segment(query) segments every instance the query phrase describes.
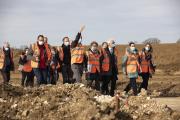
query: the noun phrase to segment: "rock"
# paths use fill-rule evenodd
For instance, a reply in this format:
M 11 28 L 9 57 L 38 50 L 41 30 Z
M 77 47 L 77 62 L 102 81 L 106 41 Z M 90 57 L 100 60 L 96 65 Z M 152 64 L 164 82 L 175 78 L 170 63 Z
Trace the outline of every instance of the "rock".
M 19 105 L 15 104 L 14 104 L 10 107 L 13 109 L 17 107 Z
M 134 115 L 133 118 L 135 120 L 139 117 Z
M 151 98 L 152 97 L 147 97 L 147 100 L 150 100 Z
M 162 93 L 157 91 L 158 90 L 153 90 L 153 91 L 151 95 L 151 96 L 156 97 L 161 96 Z
M 29 112 L 30 111 L 26 110 L 22 112 L 22 116 L 26 117 L 29 113 Z
M 47 105 L 49 103 L 46 101 L 44 101 L 43 104 Z
M 84 84 L 80 84 L 80 88 L 85 86 L 84 85 Z
M 93 97 L 95 98 L 97 102 L 104 103 L 108 103 L 112 102 L 113 99 L 114 98 L 108 95 L 102 95 L 101 96 L 97 96 Z
M 7 102 L 7 101 L 1 98 L 0 97 L 0 102 L 3 103 L 3 102 Z
M 143 96 L 147 96 L 147 90 L 146 90 L 142 88 L 140 94 L 138 95 Z

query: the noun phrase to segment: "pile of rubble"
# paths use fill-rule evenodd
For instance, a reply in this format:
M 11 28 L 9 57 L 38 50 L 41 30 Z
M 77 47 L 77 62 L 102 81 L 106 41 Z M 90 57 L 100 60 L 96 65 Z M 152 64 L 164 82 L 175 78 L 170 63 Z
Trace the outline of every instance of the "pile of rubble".
M 154 100 L 149 97 L 145 96 L 139 96 L 123 97 L 119 94 L 114 97 L 106 96 L 102 95 L 98 92 L 89 88 L 87 88 L 82 84 L 67 84 L 63 85 L 59 84 L 54 86 L 50 85 L 46 86 L 42 86 L 38 88 L 26 88 L 26 89 L 19 87 L 8 85 L 4 87 L 0 86 L 2 88 L 0 91 L 0 119 L 40 119 L 44 120 L 49 119 L 58 120 L 63 119 L 72 120 L 100 120 L 98 119 L 105 120 L 115 119 L 130 120 L 135 119 L 139 120 L 146 119 L 156 120 L 158 119 L 169 120 L 173 120 L 178 119 L 178 115 L 165 105 L 161 105 L 157 104 Z

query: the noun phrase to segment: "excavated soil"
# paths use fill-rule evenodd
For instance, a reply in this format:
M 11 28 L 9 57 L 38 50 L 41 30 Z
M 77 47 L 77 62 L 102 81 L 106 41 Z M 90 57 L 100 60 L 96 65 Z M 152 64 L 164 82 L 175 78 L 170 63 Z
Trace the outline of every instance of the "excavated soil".
M 99 92 L 89 88 L 87 88 L 82 84 L 67 84 L 63 85 L 59 84 L 54 86 L 53 85 L 43 86 L 36 88 L 24 88 L 10 85 L 0 86 L 1 90 L 0 91 L 0 119 L 3 120 L 19 119 L 42 120 L 133 120 L 131 119 L 143 120 L 147 119 L 154 120 L 179 120 L 180 118 L 177 112 L 175 112 L 165 104 L 160 104 L 150 97 L 146 95 L 125 97 L 120 95 L 113 97 L 101 95 Z

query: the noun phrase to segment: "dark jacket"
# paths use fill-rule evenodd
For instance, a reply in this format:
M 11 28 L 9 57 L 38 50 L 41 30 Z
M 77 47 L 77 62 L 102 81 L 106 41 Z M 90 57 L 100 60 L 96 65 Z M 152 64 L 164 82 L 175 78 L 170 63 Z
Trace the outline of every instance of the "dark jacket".
M 65 46 L 63 43 L 62 47 L 63 53 L 64 55 L 62 63 L 68 65 L 72 64 L 71 63 L 71 53 L 70 44 L 69 46 Z
M 21 65 L 24 65 L 27 61 L 27 57 L 28 56 L 24 55 L 24 58 L 19 57 L 21 58 L 19 58 L 19 62 L 17 62 Z
M 3 47 L 3 51 L 5 56 L 4 62 L 4 66 L 2 70 L 6 72 L 11 71 L 15 70 L 14 69 L 14 65 L 13 58 L 11 56 L 11 51 L 10 47 L 8 51 L 6 51 Z
M 74 48 L 78 45 L 79 41 L 80 37 L 81 39 L 81 33 L 78 33 L 76 36 L 75 40 L 73 41 L 72 41 L 71 45 L 67 46 L 66 47 L 63 43 L 62 46 L 62 48 L 64 56 L 63 59 L 62 63 L 66 65 L 70 65 L 71 63 L 71 48 Z
M 72 41 L 71 46 L 71 48 L 75 48 L 78 44 L 81 37 L 81 33 L 77 32 L 79 33 L 77 34 L 75 39 L 76 40 Z
M 53 53 L 52 56 L 50 64 L 52 64 L 56 66 L 56 68 L 58 64 L 61 64 L 60 57 L 59 58 L 59 53 L 57 51 L 54 55 Z

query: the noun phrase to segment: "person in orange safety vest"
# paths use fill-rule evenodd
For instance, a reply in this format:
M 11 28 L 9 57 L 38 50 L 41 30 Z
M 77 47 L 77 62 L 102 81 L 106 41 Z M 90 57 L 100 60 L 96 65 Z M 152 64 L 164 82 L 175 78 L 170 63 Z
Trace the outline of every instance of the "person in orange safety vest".
M 19 66 L 18 70 L 21 71 L 22 76 L 21 81 L 21 86 L 26 87 L 30 86 L 33 87 L 34 83 L 34 75 L 33 70 L 31 66 L 31 60 L 29 60 L 29 48 L 25 48 L 25 49 L 20 56 L 19 61 Z
M 138 92 L 142 92 L 141 91 L 142 88 L 146 90 L 147 90 L 148 86 L 148 83 L 149 79 L 155 71 L 155 67 L 152 63 L 152 55 L 153 49 L 150 43 L 146 43 L 145 46 L 139 54 L 140 58 L 140 65 L 142 69 L 142 73 L 141 71 L 140 76 L 141 76 L 143 81 L 142 82 L 141 84 Z
M 135 46 L 135 43 L 134 42 L 130 42 L 129 44 L 129 48 L 126 49 L 126 53 L 124 57 L 123 55 L 123 60 L 122 64 L 124 64 L 125 69 L 123 69 L 123 73 L 127 75 L 128 75 L 128 76 L 130 80 L 129 84 L 128 84 L 124 90 L 124 94 L 127 94 L 130 90 L 132 87 L 134 95 L 137 95 L 138 91 L 137 93 L 137 88 L 136 79 L 138 78 L 139 72 L 141 72 L 142 71 L 139 63 L 139 58 L 138 51 Z
M 115 42 L 113 39 L 110 39 L 107 43 L 103 43 L 101 51 L 102 57 L 101 55 L 100 61 L 101 65 L 100 66 L 102 67 L 100 67 L 102 79 L 102 93 L 104 94 L 108 94 L 112 96 L 114 96 L 115 91 L 116 87 L 116 82 L 118 79 L 118 58 L 117 60 L 118 55 L 118 51 L 116 47 Z M 108 90 L 108 87 L 110 83 L 110 90 Z
M 31 61 L 31 66 L 33 69 L 35 75 L 37 79 L 37 84 L 38 86 L 42 84 L 47 84 L 47 70 L 49 63 L 50 65 L 51 55 L 52 55 L 48 44 L 44 42 L 44 37 L 43 35 L 39 35 L 37 39 L 37 42 L 31 45 L 31 48 L 33 53 Z
M 89 87 L 93 87 L 92 84 L 94 80 L 95 82 L 95 88 L 96 90 L 100 90 L 100 57 L 101 55 L 99 50 L 98 49 L 98 43 L 94 41 L 91 44 L 89 49 L 88 50 L 87 52 L 86 50 L 86 66 L 87 70 L 86 74 L 87 86 Z
M 84 64 L 85 52 L 85 48 L 82 44 L 80 40 L 79 42 L 80 38 L 81 38 L 82 41 L 82 37 L 81 34 L 85 27 L 86 26 L 82 26 L 80 29 L 80 30 L 77 35 L 75 40 L 73 42 L 72 40 L 71 47 L 71 66 L 73 74 L 73 84 L 74 82 L 79 83 L 83 82 L 82 81 L 82 76 L 84 68 Z
M 59 73 L 61 65 L 61 63 L 58 51 L 56 48 L 57 47 L 52 47 L 51 50 L 52 55 L 50 63 L 50 79 L 49 83 L 54 85 L 58 83 L 57 82 L 59 78 Z
M 0 70 L 3 80 L 3 84 L 8 84 L 10 80 L 10 71 L 14 71 L 14 67 L 13 56 L 13 51 L 10 47 L 10 45 L 8 42 L 4 43 L 2 50 L 1 48 L 0 50 Z

